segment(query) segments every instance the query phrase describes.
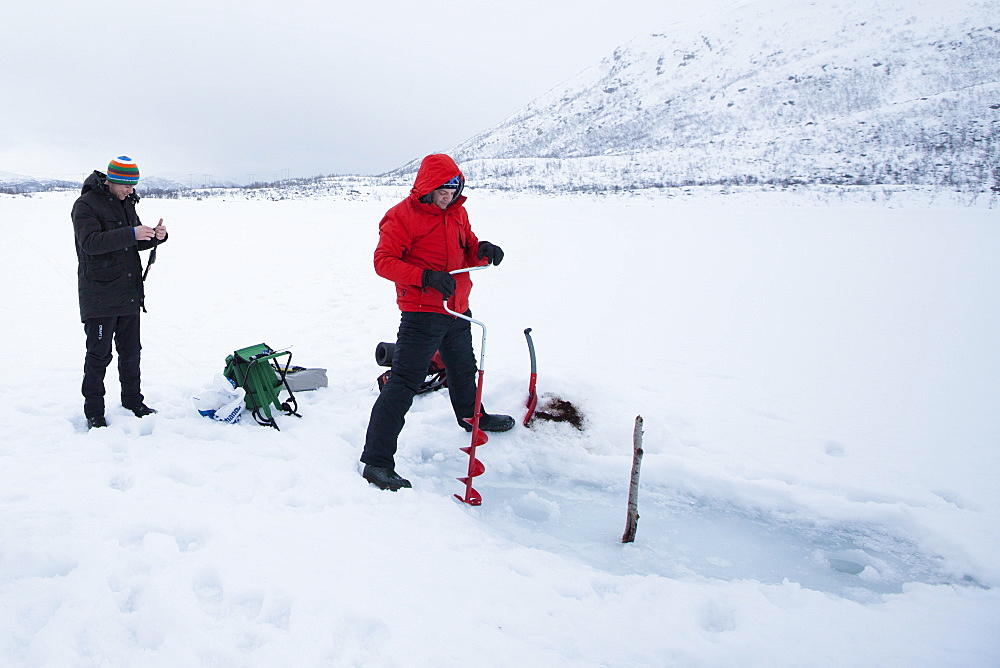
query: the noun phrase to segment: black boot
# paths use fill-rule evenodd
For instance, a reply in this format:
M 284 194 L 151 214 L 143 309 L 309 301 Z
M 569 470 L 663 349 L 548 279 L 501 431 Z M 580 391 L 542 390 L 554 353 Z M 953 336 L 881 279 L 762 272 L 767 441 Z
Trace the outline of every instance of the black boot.
M 479 428 L 483 431 L 490 432 L 504 432 L 509 430 L 514 427 L 515 421 L 511 416 L 499 414 L 484 414 L 480 416 Z M 470 422 L 460 421 L 459 424 L 468 432 L 472 432 L 472 426 Z
M 363 469 L 362 475 L 367 481 L 384 490 L 396 491 L 401 488 L 412 488 L 411 483 L 397 474 L 392 468 L 378 467 L 366 464 Z
M 104 416 L 97 416 L 88 418 L 88 429 L 106 427 L 107 425 L 106 420 Z
M 126 407 L 130 410 L 136 415 L 134 416 L 141 418 L 148 415 L 157 413 L 156 410 L 147 406 L 143 403 L 141 403 L 135 407 Z

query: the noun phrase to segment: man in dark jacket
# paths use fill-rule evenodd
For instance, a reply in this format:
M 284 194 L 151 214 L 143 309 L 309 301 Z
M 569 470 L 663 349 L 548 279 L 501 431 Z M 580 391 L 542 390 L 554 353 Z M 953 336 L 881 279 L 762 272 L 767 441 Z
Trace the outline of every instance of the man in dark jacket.
M 503 250 L 487 241 L 479 241 L 470 226 L 462 192 L 465 178 L 452 158 L 441 153 L 424 157 L 409 196 L 386 213 L 379 225 L 379 241 L 373 258 L 377 274 L 394 282 L 401 319 L 389 377 L 373 407 L 362 454 L 363 478 L 383 489 L 395 490 L 412 485 L 395 472 L 394 457 L 404 418 L 426 374 L 433 354 L 439 350 L 447 375 L 451 403 L 459 424 L 471 432 L 470 421 L 475 412 L 476 366 L 469 322 L 446 313 L 444 300 L 454 312 L 469 314 L 469 299 L 472 283 L 468 273 L 450 274 L 451 270 L 502 262 Z M 509 415 L 481 414 L 479 428 L 485 431 L 508 431 L 515 423 Z
M 105 427 L 104 377 L 112 358 L 112 339 L 117 351 L 122 405 L 140 418 L 157 411 L 145 405 L 140 389 L 140 310 L 144 311 L 143 270 L 139 250 L 153 249 L 168 238 L 162 218 L 155 227 L 143 226 L 134 208 L 140 198 L 133 190 L 140 177 L 136 163 L 127 156 L 120 156 L 109 162 L 107 175 L 96 170 L 84 182 L 81 195 L 74 204 L 72 213 L 78 262 L 78 286 L 80 310 L 86 336 L 86 351 L 82 391 L 88 428 Z

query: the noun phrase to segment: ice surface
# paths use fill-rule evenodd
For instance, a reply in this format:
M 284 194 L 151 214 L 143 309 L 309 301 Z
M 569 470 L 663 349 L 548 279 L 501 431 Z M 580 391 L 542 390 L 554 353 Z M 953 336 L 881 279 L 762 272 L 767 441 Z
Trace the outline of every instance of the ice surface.
M 455 502 L 469 436 L 456 426 L 444 393 L 418 397 L 407 419 L 396 462 L 415 489 L 392 494 L 373 489 L 358 476 L 358 457 L 375 391 L 374 345 L 393 338 L 398 322 L 392 287 L 371 270 L 377 222 L 392 200 L 379 197 L 272 201 L 142 200 L 143 219 L 164 218 L 171 235 L 149 275 L 143 330 L 143 381 L 147 402 L 161 412 L 141 421 L 113 403 L 118 387 L 109 372 L 109 428 L 86 431 L 79 389 L 83 352 L 67 194 L 0 198 L 3 349 L 8 353 L 0 392 L 0 663 L 7 665 L 457 665 L 996 665 L 1000 660 L 998 437 L 1000 302 L 999 232 L 994 208 L 913 205 L 897 192 L 891 205 L 802 193 L 600 198 L 504 196 L 470 190 L 469 210 L 478 235 L 504 246 L 504 264 L 474 276 L 473 310 L 491 328 L 484 400 L 489 410 L 521 416 L 529 377 L 523 329 L 531 325 L 538 357 L 538 391 L 562 396 L 584 412 L 585 430 L 550 422 L 495 435 L 478 451 L 487 471 L 474 482 L 485 502 L 476 509 Z M 210 386 L 227 353 L 260 342 L 293 350 L 295 364 L 328 368 L 330 387 L 299 394 L 301 418 L 279 416 L 281 431 L 215 422 L 197 415 L 190 398 Z M 646 420 L 637 541 L 622 546 L 634 417 Z

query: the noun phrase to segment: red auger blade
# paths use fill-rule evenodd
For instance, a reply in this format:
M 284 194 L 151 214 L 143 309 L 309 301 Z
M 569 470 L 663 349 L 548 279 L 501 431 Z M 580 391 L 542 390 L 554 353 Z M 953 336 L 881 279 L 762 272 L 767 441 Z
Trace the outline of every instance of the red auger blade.
M 457 494 L 454 495 L 455 498 L 462 502 L 472 506 L 480 506 L 482 503 L 482 498 L 476 490 L 471 488 L 467 493 L 467 497 L 463 497 Z
M 469 478 L 475 478 L 480 476 L 486 472 L 486 464 L 484 464 L 476 458 L 476 454 L 470 451 L 469 456 Z M 472 448 L 460 448 L 467 452 Z
M 466 418 L 463 420 L 473 426 L 472 435 L 472 442 L 474 446 L 481 446 L 488 442 L 488 435 L 483 431 L 477 428 L 474 421 L 474 418 Z
M 454 495 L 457 499 L 469 505 L 478 506 L 482 504 L 482 496 L 471 485 L 471 478 L 457 478 L 466 485 L 466 493 L 464 497 L 457 494 Z

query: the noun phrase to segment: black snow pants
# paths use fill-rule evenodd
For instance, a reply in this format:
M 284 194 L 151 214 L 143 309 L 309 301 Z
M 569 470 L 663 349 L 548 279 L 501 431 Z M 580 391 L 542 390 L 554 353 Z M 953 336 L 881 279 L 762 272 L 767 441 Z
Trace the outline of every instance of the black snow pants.
M 471 418 L 474 414 L 477 369 L 469 322 L 447 314 L 423 312 L 403 312 L 394 352 L 390 376 L 373 406 L 361 461 L 374 466 L 394 468 L 394 455 L 397 449 L 397 440 L 405 421 L 405 416 L 421 384 L 426 378 L 430 361 L 435 352 L 439 350 L 447 374 L 448 388 L 453 409 L 457 419 Z
M 84 398 L 84 413 L 87 418 L 103 416 L 105 411 L 105 389 L 104 382 L 106 370 L 112 359 L 112 339 L 117 351 L 122 406 L 133 409 L 143 403 L 144 398 L 140 391 L 140 315 L 97 318 L 85 320 L 86 350 L 82 391 Z

